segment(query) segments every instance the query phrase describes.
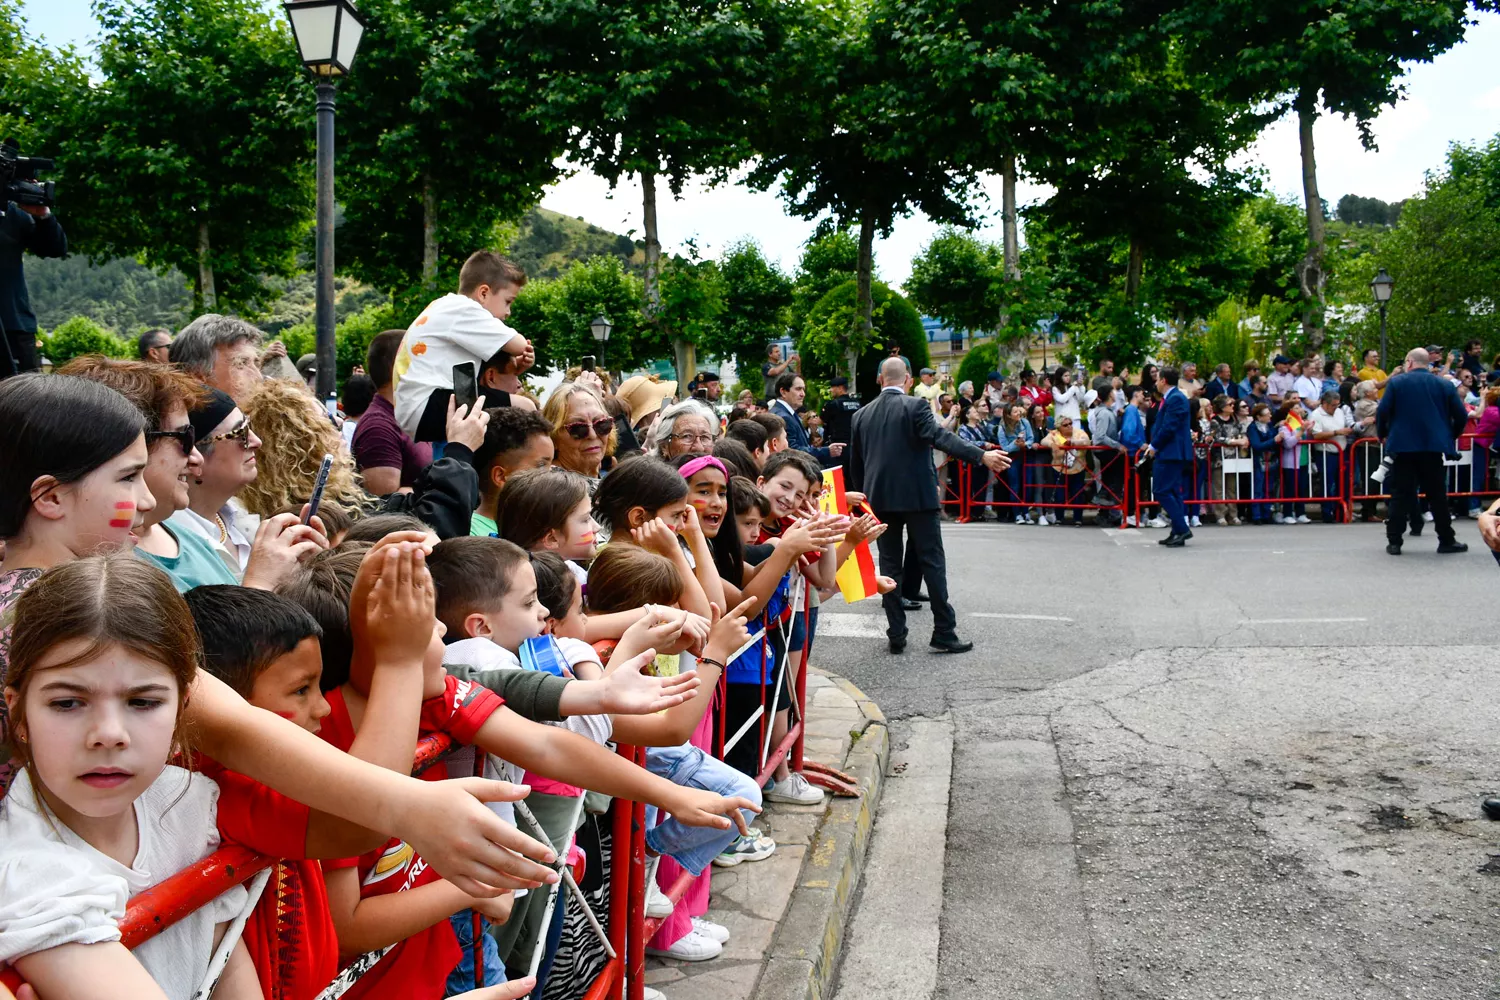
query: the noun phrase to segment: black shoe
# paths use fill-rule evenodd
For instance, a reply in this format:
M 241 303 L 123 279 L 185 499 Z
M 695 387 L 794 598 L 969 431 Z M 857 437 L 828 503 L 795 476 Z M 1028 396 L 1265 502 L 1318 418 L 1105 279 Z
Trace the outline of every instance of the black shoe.
M 901 605 L 903 609 L 908 612 L 922 610 L 924 606 L 918 601 L 902 598 Z
M 1173 533 L 1159 543 L 1166 547 L 1184 547 L 1186 542 L 1191 534 L 1177 534 Z
M 973 649 L 973 642 L 960 640 L 956 636 L 948 638 L 933 637 L 930 641 L 930 645 L 935 651 L 945 653 L 963 653 Z
M 1410 527 L 1409 532 L 1412 537 L 1420 537 L 1425 526 L 1425 521 L 1418 521 Z
M 1483 800 L 1481 804 L 1482 811 L 1486 818 L 1492 821 L 1500 821 L 1500 798 L 1491 797 Z
M 1449 541 L 1445 542 L 1441 542 L 1437 549 L 1438 554 L 1445 554 L 1462 553 L 1467 551 L 1468 547 L 1466 543 L 1455 541 Z
M 1387 554 L 1398 556 L 1402 554 L 1402 545 L 1399 543 L 1388 543 L 1386 547 Z
M 930 596 L 924 592 L 918 591 L 916 594 L 908 599 L 919 602 L 930 602 Z
M 889 651 L 893 654 L 901 654 L 905 650 L 907 641 L 904 636 L 899 638 L 889 638 Z

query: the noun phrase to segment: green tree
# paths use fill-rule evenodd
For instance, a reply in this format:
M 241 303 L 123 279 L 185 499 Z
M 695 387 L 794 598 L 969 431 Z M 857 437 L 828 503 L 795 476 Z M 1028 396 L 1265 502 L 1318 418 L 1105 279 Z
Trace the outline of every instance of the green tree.
M 32 39 L 26 32 L 18 0 L 0 0 L 0 138 L 12 140 L 20 147 L 22 155 L 53 156 L 59 142 L 70 130 L 69 123 L 88 84 L 86 72 L 82 62 L 70 48 L 52 49 Z
M 1326 226 L 1318 184 L 1313 128 L 1319 116 L 1328 112 L 1354 119 L 1367 150 L 1375 146 L 1370 126 L 1381 110 L 1396 103 L 1407 63 L 1428 62 L 1461 40 L 1470 22 L 1466 0 L 1208 0 L 1182 0 L 1170 18 L 1175 31 L 1188 41 L 1191 62 L 1232 101 L 1269 105 L 1272 117 L 1294 111 L 1298 120 L 1308 247 L 1298 270 L 1305 338 L 1312 349 L 1320 348 L 1324 334 Z
M 879 364 L 897 346 L 916 371 L 930 363 L 926 334 L 916 308 L 904 297 L 881 282 L 875 282 L 871 292 L 874 302 L 872 313 L 873 322 L 869 339 L 864 339 L 862 333 L 862 311 L 858 283 L 851 280 L 831 289 L 810 311 L 796 345 L 804 360 L 803 374 L 811 378 L 825 378 L 844 369 L 852 341 L 856 358 L 854 383 L 856 391 L 871 399 L 878 390 L 875 380 Z
M 718 322 L 703 334 L 697 343 L 701 349 L 721 357 L 735 359 L 737 370 L 750 371 L 759 366 L 767 344 L 782 337 L 787 327 L 793 298 L 793 281 L 765 257 L 758 244 L 746 239 L 731 246 L 717 265 L 723 283 L 723 310 Z
M 561 369 L 587 355 L 603 355 L 600 363 L 618 371 L 643 366 L 661 357 L 667 346 L 659 327 L 647 323 L 642 310 L 643 292 L 641 279 L 627 273 L 617 257 L 602 255 L 574 265 L 560 278 L 529 281 L 514 303 L 511 323 L 527 333 L 537 348 L 539 373 Z M 612 322 L 611 338 L 602 350 L 592 338 L 590 322 L 601 313 Z
M 857 235 L 846 229 L 830 229 L 816 234 L 805 245 L 795 274 L 789 322 L 794 333 L 801 329 L 809 312 L 828 292 L 848 281 L 856 279 L 859 266 L 860 252 Z
M 103 30 L 96 51 L 97 83 L 78 99 L 57 152 L 65 170 L 69 233 L 76 248 L 96 257 L 134 256 L 156 269 L 174 268 L 193 277 L 194 311 L 232 308 L 252 311 L 268 297 L 265 275 L 291 275 L 313 208 L 313 119 L 310 92 L 295 46 L 281 18 L 252 0 L 97 0 L 93 8 Z
M 504 240 L 497 221 L 520 218 L 539 198 L 543 188 L 562 174 L 555 161 L 564 147 L 563 123 L 526 113 L 534 83 L 504 59 L 494 5 L 467 0 L 362 0 L 361 9 L 369 21 L 349 85 L 341 89 L 337 147 L 339 192 L 343 216 L 338 233 L 339 267 L 396 297 L 403 315 L 417 309 L 436 293 L 454 288 L 462 261 L 476 249 L 498 249 Z
M 661 269 L 659 280 L 659 300 L 653 317 L 672 343 L 698 345 L 717 340 L 720 330 L 720 319 L 724 312 L 726 287 L 723 276 L 716 262 L 697 259 L 695 246 L 689 258 L 677 256 L 668 259 Z M 690 375 L 697 375 L 696 359 Z

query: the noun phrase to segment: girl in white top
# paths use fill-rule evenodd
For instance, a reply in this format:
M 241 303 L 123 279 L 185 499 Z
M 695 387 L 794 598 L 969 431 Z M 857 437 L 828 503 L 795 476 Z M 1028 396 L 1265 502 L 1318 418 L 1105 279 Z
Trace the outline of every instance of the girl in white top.
M 1058 366 L 1052 376 L 1053 415 L 1054 427 L 1060 418 L 1066 416 L 1071 418 L 1075 426 L 1081 425 L 1081 407 L 1087 392 L 1082 384 L 1073 384 L 1073 370 L 1064 366 Z
M 219 789 L 215 782 L 166 763 L 184 749 L 181 716 L 200 656 L 189 610 L 164 572 L 127 554 L 77 560 L 48 571 L 18 601 L 5 690 L 16 746 L 25 766 L 0 808 L 0 961 L 10 962 L 41 996 L 132 996 L 175 1000 L 260 998 L 258 979 L 240 935 L 265 876 L 252 889 L 236 886 L 135 948 L 129 962 L 117 925 L 130 898 L 218 848 L 216 817 Z M 89 970 L 109 966 L 112 978 L 91 986 Z

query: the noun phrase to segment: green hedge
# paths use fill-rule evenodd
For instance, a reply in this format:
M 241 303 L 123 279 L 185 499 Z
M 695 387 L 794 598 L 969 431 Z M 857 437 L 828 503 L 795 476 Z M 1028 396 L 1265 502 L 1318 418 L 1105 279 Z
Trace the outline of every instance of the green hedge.
M 91 354 L 100 354 L 114 358 L 132 358 L 135 354 L 134 346 L 107 332 L 91 319 L 81 316 L 75 316 L 56 327 L 52 332 L 42 338 L 45 356 L 58 368 L 76 357 Z

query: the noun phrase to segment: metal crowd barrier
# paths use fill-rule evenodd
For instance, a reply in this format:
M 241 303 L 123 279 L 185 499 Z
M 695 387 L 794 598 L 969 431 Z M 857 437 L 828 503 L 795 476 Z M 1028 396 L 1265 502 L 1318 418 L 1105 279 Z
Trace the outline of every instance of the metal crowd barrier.
M 1061 450 L 1085 453 L 1083 470 L 1066 478 L 1076 478 L 1076 482 L 1062 481 L 1053 464 L 1051 448 L 1032 448 L 1010 453 L 1013 465 L 1003 473 L 993 473 L 987 467 L 961 463 L 959 491 L 965 502 L 958 520 L 970 521 L 975 510 L 1015 510 L 1026 512 L 1034 508 L 1049 512 L 1067 510 L 1113 512 L 1123 520 L 1134 470 L 1130 454 L 1111 447 L 1100 445 L 1067 445 Z

